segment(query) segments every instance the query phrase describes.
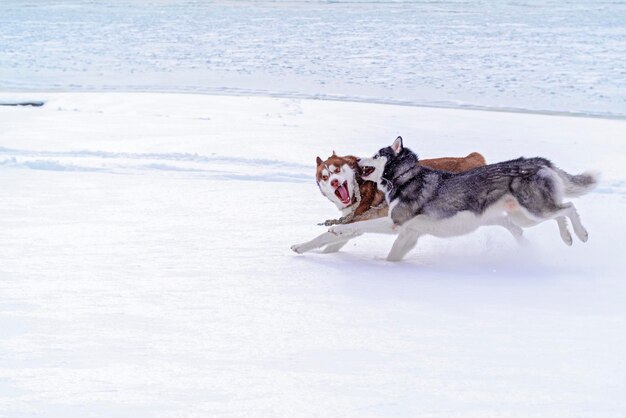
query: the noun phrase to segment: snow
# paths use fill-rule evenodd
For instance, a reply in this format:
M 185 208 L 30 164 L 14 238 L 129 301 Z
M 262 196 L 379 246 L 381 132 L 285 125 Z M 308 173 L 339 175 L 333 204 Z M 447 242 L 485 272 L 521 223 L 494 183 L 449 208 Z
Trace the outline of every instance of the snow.
M 623 165 L 625 120 L 263 97 L 206 96 L 197 94 L 1 92 L 2 101 L 42 100 L 43 107 L 0 107 L 0 392 L 0 416 L 164 416 L 471 416 L 577 416 L 618 417 L 626 413 L 626 303 L 622 238 L 626 235 L 626 170 Z M 339 253 L 295 255 L 288 247 L 325 231 L 316 223 L 340 214 L 318 191 L 313 178 L 315 157 L 332 153 L 370 155 L 399 135 L 424 158 L 481 151 L 490 162 L 521 156 L 545 156 L 570 173 L 599 168 L 604 176 L 599 189 L 574 201 L 590 234 L 589 242 L 564 246 L 553 221 L 525 231 L 532 247 L 522 248 L 501 228 L 483 228 L 468 236 L 449 239 L 424 238 L 402 264 L 383 261 L 394 238 L 374 235 L 360 237 Z
M 0 358 L 0 417 L 312 417 L 622 417 L 626 415 L 626 264 L 623 241 L 626 234 L 626 72 L 626 3 L 613 1 L 339 0 L 216 1 L 180 0 L 59 1 L 3 0 L 0 4 Z M 394 237 L 366 235 L 352 241 L 338 254 L 294 254 L 289 247 L 326 231 L 316 223 L 341 215 L 320 193 L 313 179 L 315 157 L 336 153 L 369 156 L 398 136 L 423 157 L 460 156 L 479 150 L 490 163 L 523 156 L 544 156 L 569 173 L 600 169 L 602 184 L 592 193 L 574 201 L 591 238 L 565 247 L 553 221 L 525 230 L 531 246 L 520 248 L 503 228 L 488 227 L 455 239 L 423 238 L 401 264 L 384 261 Z

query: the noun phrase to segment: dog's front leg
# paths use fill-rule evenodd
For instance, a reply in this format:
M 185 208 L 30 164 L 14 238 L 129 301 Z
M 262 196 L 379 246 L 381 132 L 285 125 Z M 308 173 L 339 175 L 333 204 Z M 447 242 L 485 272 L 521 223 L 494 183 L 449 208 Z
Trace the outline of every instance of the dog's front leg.
M 325 253 L 331 253 L 339 251 L 348 241 L 354 237 L 352 234 L 358 232 L 358 235 L 365 233 L 397 234 L 396 227 L 388 217 L 384 217 L 352 223 L 353 227 L 351 228 L 344 228 L 337 231 L 338 228 L 331 228 L 332 232 L 337 233 L 341 236 L 348 236 L 349 238 L 341 242 L 330 244 L 322 251 Z
M 387 261 L 393 261 L 391 262 L 401 261 L 406 255 L 410 251 L 416 246 L 419 237 L 425 234 L 428 229 L 426 225 L 431 225 L 427 218 L 419 215 L 418 216 L 410 220 L 400 227 L 400 230 L 398 236 L 394 242 L 390 251 L 387 257 Z
M 321 251 L 326 254 L 337 252 L 346 245 L 351 238 L 349 239 L 345 239 L 342 241 L 335 243 L 329 244 Z
M 397 228 L 389 217 L 384 217 L 375 219 L 347 224 L 336 225 L 330 228 L 329 231 L 322 234 L 310 241 L 305 243 L 293 245 L 291 249 L 298 253 L 304 253 L 324 246 L 328 246 L 324 252 L 333 252 L 337 251 L 351 239 L 366 233 L 397 234 Z
M 361 233 L 357 233 L 341 235 L 338 235 L 332 232 L 325 232 L 312 240 L 301 244 L 292 245 L 291 248 L 294 252 L 301 254 L 324 246 L 328 246 L 324 252 L 332 252 L 337 251 L 351 239 L 357 236 L 361 235 Z
M 397 234 L 397 227 L 393 222 L 390 217 L 382 217 L 348 224 L 335 225 L 329 229 L 329 232 L 336 234 L 338 236 L 350 236 L 354 234 L 372 233 L 387 234 Z
M 415 231 L 411 229 L 405 229 L 400 232 L 398 236 L 394 242 L 392 247 L 387 257 L 387 261 L 393 261 L 391 262 L 401 261 L 407 253 L 415 247 L 419 238 L 419 234 Z

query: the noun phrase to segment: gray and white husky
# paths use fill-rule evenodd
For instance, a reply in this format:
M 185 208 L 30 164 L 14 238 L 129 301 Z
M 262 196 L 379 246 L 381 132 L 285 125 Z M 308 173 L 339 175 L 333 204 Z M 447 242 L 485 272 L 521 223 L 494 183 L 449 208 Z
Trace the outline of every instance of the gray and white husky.
M 452 173 L 430 169 L 418 164 L 418 156 L 402 144 L 402 138 L 398 137 L 390 147 L 382 148 L 370 159 L 362 159 L 357 162 L 362 169 L 364 179 L 375 181 L 384 194 L 389 205 L 389 217 L 364 222 L 378 223 L 374 228 L 398 230 L 398 235 L 387 258 L 391 261 L 399 261 L 415 246 L 419 237 L 423 235 L 446 237 L 466 234 L 484 225 L 497 225 L 506 228 L 519 240 L 523 240 L 522 228 L 532 226 L 553 218 L 558 225 L 562 240 L 568 245 L 572 245 L 572 237 L 568 229 L 566 218 L 570 219 L 575 234 L 583 242 L 587 241 L 588 235 L 573 204 L 569 202 L 563 202 L 563 198 L 581 196 L 592 190 L 598 184 L 598 174 L 589 172 L 579 175 L 570 175 L 543 158 L 523 158 L 484 166 L 460 173 Z M 336 225 L 330 229 L 334 234 L 351 236 L 354 225 Z

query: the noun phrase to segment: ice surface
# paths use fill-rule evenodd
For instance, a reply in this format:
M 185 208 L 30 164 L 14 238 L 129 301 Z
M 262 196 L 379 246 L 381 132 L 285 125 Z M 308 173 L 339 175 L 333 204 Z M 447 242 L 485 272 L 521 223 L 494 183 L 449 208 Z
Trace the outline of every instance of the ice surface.
M 82 0 L 47 1 L 3 0 L 0 4 L 0 90 L 72 90 L 177 91 L 312 97 L 348 98 L 353 100 L 518 109 L 626 116 L 626 3 L 619 1 L 552 1 L 534 0 L 512 1 L 293 1 L 282 2 L 242 1 L 146 1 L 124 0 L 109 2 Z
M 30 97 L 47 101 L 43 108 L 0 107 L 0 413 L 11 417 L 264 416 L 414 417 L 419 416 L 619 417 L 625 414 L 626 289 L 624 253 L 626 186 L 623 158 L 626 121 L 353 103 L 250 97 L 225 97 L 182 94 L 50 93 Z M 337 254 L 294 255 L 288 248 L 325 230 L 315 223 L 340 214 L 320 194 L 313 180 L 315 155 L 327 156 L 333 151 L 367 156 L 399 134 L 424 157 L 482 152 L 489 162 L 534 154 L 548 157 L 569 173 L 601 168 L 604 177 L 598 190 L 575 201 L 591 239 L 566 248 L 553 222 L 526 230 L 532 247 L 521 250 L 506 232 L 486 227 L 468 236 L 451 239 L 424 238 L 402 264 L 384 262 L 392 237 L 362 236 Z M 2 94 L 3 99 L 14 100 L 22 95 Z

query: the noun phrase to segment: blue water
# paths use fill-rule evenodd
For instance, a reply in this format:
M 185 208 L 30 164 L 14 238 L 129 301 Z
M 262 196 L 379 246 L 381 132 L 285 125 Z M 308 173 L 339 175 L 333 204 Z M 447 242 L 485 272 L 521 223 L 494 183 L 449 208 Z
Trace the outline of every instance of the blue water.
M 48 1 L 2 0 L 0 6 L 0 91 L 73 90 L 174 91 L 314 97 L 415 104 L 558 112 L 626 117 L 626 1 L 325 1 L 257 2 L 246 1 Z

